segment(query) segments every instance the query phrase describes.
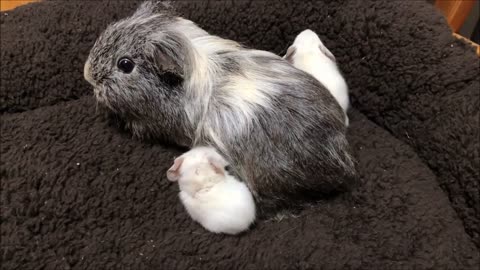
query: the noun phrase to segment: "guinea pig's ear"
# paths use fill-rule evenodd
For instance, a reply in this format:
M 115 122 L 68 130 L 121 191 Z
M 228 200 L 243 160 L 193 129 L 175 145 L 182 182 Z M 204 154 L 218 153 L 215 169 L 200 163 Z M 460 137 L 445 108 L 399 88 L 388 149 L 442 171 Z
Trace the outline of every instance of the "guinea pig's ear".
M 286 53 L 284 57 L 288 62 L 293 63 L 293 56 L 294 56 L 296 51 L 296 47 L 293 45 L 288 48 Z
M 183 79 L 184 75 L 183 65 L 181 64 L 183 57 L 179 55 L 171 49 L 163 47 L 160 43 L 154 47 L 155 49 L 153 55 L 154 62 L 156 67 L 157 67 L 161 74 L 166 73 L 171 73 Z
M 165 79 L 167 83 L 178 83 L 184 80 L 185 74 L 185 70 L 184 70 L 187 52 L 186 45 L 187 42 L 179 35 L 171 32 L 161 32 L 161 33 L 153 35 L 153 49 L 152 55 L 153 61 L 159 73 L 160 77 Z
M 182 165 L 184 159 L 183 157 L 179 157 L 174 160 L 174 164 L 168 169 L 167 173 L 167 177 L 169 181 L 178 181 L 178 180 L 180 176 L 180 169 Z
M 329 51 L 327 47 L 321 44 L 320 43 L 319 48 L 323 54 L 327 56 L 330 60 L 336 63 L 336 59 L 334 55 Z

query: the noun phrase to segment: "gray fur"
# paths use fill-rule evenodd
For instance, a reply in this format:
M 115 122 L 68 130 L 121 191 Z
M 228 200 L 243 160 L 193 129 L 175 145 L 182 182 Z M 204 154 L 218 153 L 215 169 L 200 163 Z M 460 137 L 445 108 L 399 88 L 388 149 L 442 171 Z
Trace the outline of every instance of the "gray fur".
M 264 213 L 282 208 L 295 206 L 307 198 L 315 198 L 319 195 L 347 189 L 354 183 L 355 175 L 354 165 L 345 136 L 346 129 L 343 123 L 343 112 L 332 96 L 315 78 L 295 68 L 278 56 L 267 52 L 243 48 L 235 42 L 212 36 L 189 21 L 172 15 L 161 3 L 148 2 L 140 7 L 134 15 L 112 25 L 101 35 L 92 49 L 85 68 L 85 77 L 94 87 L 97 100 L 122 119 L 135 136 L 142 138 L 158 138 L 184 146 L 213 145 L 229 160 L 238 176 L 246 182 Z M 132 74 L 124 74 L 115 67 L 119 58 L 129 56 L 137 65 Z

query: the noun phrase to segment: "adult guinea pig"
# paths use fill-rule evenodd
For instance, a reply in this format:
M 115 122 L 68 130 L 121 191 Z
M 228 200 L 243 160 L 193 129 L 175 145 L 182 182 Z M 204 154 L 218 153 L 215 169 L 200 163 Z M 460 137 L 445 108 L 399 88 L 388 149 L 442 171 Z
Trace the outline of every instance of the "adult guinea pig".
M 191 21 L 174 15 L 174 11 L 162 3 L 149 1 L 141 5 L 133 15 L 109 26 L 98 39 L 92 49 L 85 65 L 84 76 L 93 86 L 96 100 L 124 122 L 124 126 L 139 138 L 156 138 L 184 146 L 213 145 L 233 166 L 235 175 L 245 182 L 255 198 L 260 214 L 298 205 L 319 195 L 348 189 L 355 181 L 355 169 L 346 138 L 343 111 L 330 93 L 311 75 L 294 67 L 281 57 L 269 52 L 244 48 L 236 42 L 211 35 Z

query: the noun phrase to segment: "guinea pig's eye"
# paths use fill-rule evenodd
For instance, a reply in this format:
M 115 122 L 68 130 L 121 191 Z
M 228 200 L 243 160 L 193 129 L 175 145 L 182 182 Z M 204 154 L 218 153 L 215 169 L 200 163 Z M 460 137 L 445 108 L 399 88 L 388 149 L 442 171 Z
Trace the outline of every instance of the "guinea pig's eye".
M 117 66 L 122 72 L 123 72 L 127 74 L 131 73 L 135 66 L 135 63 L 131 60 L 128 58 L 122 58 L 118 61 Z

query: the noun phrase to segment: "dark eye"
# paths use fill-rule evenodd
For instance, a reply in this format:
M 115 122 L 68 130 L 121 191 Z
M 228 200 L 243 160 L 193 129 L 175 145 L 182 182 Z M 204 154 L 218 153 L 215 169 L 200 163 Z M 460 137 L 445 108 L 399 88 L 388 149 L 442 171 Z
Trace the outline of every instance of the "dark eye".
M 117 65 L 119 69 L 123 72 L 128 74 L 131 73 L 135 66 L 135 63 L 131 60 L 128 58 L 122 58 L 118 61 Z

